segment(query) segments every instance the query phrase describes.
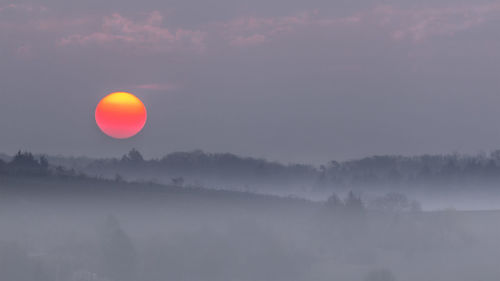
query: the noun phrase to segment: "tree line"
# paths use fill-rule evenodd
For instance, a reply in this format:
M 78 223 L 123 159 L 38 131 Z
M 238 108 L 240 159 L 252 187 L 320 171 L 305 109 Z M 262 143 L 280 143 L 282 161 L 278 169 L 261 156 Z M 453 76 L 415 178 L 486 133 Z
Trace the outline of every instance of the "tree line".
M 457 153 L 446 155 L 426 155 L 409 157 L 405 156 L 376 156 L 342 162 L 332 161 L 326 165 L 321 166 L 319 170 L 319 183 L 323 185 L 338 186 L 386 185 L 429 184 L 454 185 L 496 183 L 500 182 L 500 150 L 496 150 L 488 155 L 484 153 L 473 155 L 466 155 Z
M 326 188 L 348 188 L 378 185 L 396 185 L 427 184 L 454 185 L 496 183 L 500 182 L 500 149 L 488 154 L 467 155 L 457 153 L 441 155 L 430 155 L 410 156 L 388 155 L 375 156 L 345 161 L 331 161 L 325 165 L 316 166 L 300 164 L 284 164 L 267 160 L 248 157 L 243 157 L 228 153 L 207 153 L 200 150 L 189 152 L 175 152 L 158 159 L 145 160 L 139 151 L 134 149 L 119 159 L 103 159 L 94 161 L 87 165 L 87 171 L 94 172 L 106 170 L 132 172 L 150 171 L 188 177 L 194 175 L 220 178 L 229 180 L 248 179 L 256 179 L 270 183 L 279 182 L 284 183 L 296 181 L 308 183 L 312 186 Z
M 130 175 L 146 179 L 151 179 L 161 175 L 170 179 L 211 178 L 231 182 L 263 182 L 271 184 L 300 182 L 318 188 L 346 188 L 350 189 L 363 186 L 390 185 L 398 186 L 416 184 L 426 184 L 453 185 L 494 184 L 500 182 L 500 150 L 487 154 L 468 155 L 460 154 L 408 156 L 375 156 L 345 161 L 332 161 L 327 164 L 316 167 L 312 165 L 296 164 L 284 164 L 263 159 L 243 157 L 229 153 L 209 153 L 199 150 L 188 152 L 177 152 L 168 154 L 160 158 L 145 159 L 138 150 L 133 149 L 121 158 L 100 159 L 36 156 L 29 152 L 20 151 L 8 161 L 0 159 L 0 174 L 32 176 L 40 176 L 52 174 L 67 175 L 87 174 L 92 176 L 112 178 L 116 175 Z
M 51 164 L 48 157 L 44 155 L 37 156 L 30 152 L 21 150 L 8 160 L 0 159 L 0 176 L 23 177 L 48 177 L 71 178 L 91 178 L 82 172 L 72 168 L 64 167 L 60 165 L 55 166 Z

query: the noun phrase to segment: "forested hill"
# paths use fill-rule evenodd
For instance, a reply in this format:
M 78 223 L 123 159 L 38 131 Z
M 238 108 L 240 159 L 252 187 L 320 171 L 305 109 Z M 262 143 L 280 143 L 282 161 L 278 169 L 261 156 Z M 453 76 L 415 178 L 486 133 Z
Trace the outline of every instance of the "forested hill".
M 19 153 L 14 157 L 3 156 L 0 160 L 0 173 L 16 173 L 17 170 L 22 169 L 29 173 L 40 173 L 49 168 L 62 174 L 82 174 L 109 179 L 120 179 L 136 181 L 151 181 L 164 184 L 191 185 L 249 190 L 302 188 L 304 190 L 327 190 L 341 188 L 347 189 L 380 186 L 391 186 L 395 187 L 406 186 L 437 185 L 441 188 L 449 187 L 486 185 L 493 186 L 500 184 L 500 151 L 495 151 L 489 154 L 467 155 L 459 154 L 408 156 L 375 156 L 354 160 L 338 162 L 334 161 L 318 167 L 300 164 L 286 164 L 248 157 L 243 157 L 228 153 L 207 153 L 199 150 L 190 152 L 175 152 L 160 158 L 144 159 L 140 152 L 134 149 L 120 158 L 101 159 L 45 156 L 40 158 L 38 168 L 30 163 L 30 157 L 36 157 L 28 153 Z
M 38 157 L 28 152 L 19 152 L 9 161 L 0 160 L 0 193 L 2 197 L 0 203 L 5 204 L 14 204 L 32 202 L 42 202 L 41 199 L 46 201 L 73 204 L 86 203 L 99 204 L 122 203 L 131 204 L 137 206 L 167 206 L 172 206 L 180 204 L 201 204 L 210 208 L 222 205 L 227 206 L 237 206 L 241 208 L 260 206 L 264 207 L 281 206 L 288 208 L 308 209 L 313 203 L 304 199 L 268 195 L 237 191 L 207 189 L 197 186 L 182 185 L 173 183 L 169 184 L 161 184 L 148 181 L 127 181 L 119 177 L 112 179 L 108 179 L 91 176 L 59 166 L 51 166 L 45 157 Z
M 112 178 L 118 175 L 124 178 L 134 180 L 152 180 L 163 183 L 190 184 L 214 187 L 221 186 L 245 186 L 249 187 L 262 184 L 285 185 L 301 183 L 308 186 L 318 178 L 318 171 L 314 166 L 299 164 L 284 164 L 267 160 L 248 157 L 242 157 L 228 153 L 208 153 L 198 150 L 190 152 L 176 152 L 157 159 L 145 160 L 139 151 L 134 149 L 119 159 L 97 159 L 90 162 L 87 158 L 82 160 L 61 158 L 49 159 L 52 163 L 89 174 L 108 178 Z
M 409 157 L 403 156 L 374 156 L 356 160 L 341 162 L 333 161 L 320 168 L 319 184 L 329 186 L 372 186 L 383 185 L 388 186 L 429 185 L 439 188 L 465 186 L 488 185 L 497 186 L 500 182 L 500 151 L 495 151 L 490 154 L 466 155 L 461 154 L 437 155 L 426 155 Z

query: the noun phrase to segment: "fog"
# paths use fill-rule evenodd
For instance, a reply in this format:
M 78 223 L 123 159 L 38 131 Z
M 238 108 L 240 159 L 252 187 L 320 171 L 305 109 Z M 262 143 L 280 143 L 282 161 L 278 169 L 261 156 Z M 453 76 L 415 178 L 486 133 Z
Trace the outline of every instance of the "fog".
M 388 184 L 406 173 L 401 162 L 408 163 L 408 159 L 388 157 L 364 159 L 317 168 L 298 164 L 282 164 L 239 156 L 201 153 L 182 153 L 160 160 L 133 160 L 137 153 L 128 153 L 121 159 L 63 159 L 55 157 L 35 156 L 28 152 L 19 152 L 13 156 L 2 156 L 0 163 L 0 280 L 17 281 L 199 281 L 340 280 L 347 281 L 496 280 L 500 273 L 496 262 L 500 257 L 500 227 L 496 223 L 500 217 L 495 196 L 496 168 L 488 158 L 480 158 L 485 163 L 473 166 L 462 157 L 437 157 L 448 163 L 431 174 L 396 184 Z M 398 176 L 383 177 L 390 165 L 386 159 L 398 159 Z M 226 183 L 224 188 L 208 187 L 190 182 L 194 177 L 214 183 Z M 164 178 L 173 177 L 168 183 L 147 179 L 152 175 L 159 175 L 163 171 Z M 471 187 L 478 173 L 484 174 L 478 186 Z M 373 168 L 368 163 L 374 162 L 379 169 L 368 175 L 364 172 Z M 95 168 L 101 167 L 101 175 L 85 174 Z M 237 181 L 250 185 L 245 191 L 238 188 Z M 111 168 L 122 173 L 111 177 Z M 456 185 L 453 178 L 468 182 Z M 462 166 L 460 176 L 452 171 Z M 366 176 L 356 180 L 361 173 Z
M 354 193 L 334 195 L 322 202 L 230 191 L 220 191 L 169 186 L 86 179 L 21 179 L 3 178 L 1 184 L 0 225 L 0 280 L 62 280 L 79 281 L 102 280 L 114 281 L 193 280 L 356 280 L 379 281 L 404 280 L 495 280 L 500 272 L 496 262 L 500 258 L 499 227 L 495 222 L 500 218 L 500 213 L 495 211 L 421 211 L 417 202 L 397 194 L 379 195 L 378 200 L 366 200 Z

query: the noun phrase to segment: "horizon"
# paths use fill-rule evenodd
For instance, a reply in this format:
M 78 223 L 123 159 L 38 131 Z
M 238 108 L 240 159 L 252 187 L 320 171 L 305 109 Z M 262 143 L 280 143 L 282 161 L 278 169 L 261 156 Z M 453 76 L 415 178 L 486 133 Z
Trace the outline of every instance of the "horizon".
M 105 156 L 94 156 L 82 154 L 76 155 L 52 154 L 36 151 L 32 151 L 25 149 L 18 149 L 11 153 L 0 151 L 0 155 L 12 157 L 19 152 L 29 152 L 36 156 L 60 157 L 63 158 L 85 158 L 93 160 L 108 159 L 119 159 L 121 158 L 134 149 L 141 153 L 146 161 L 153 160 L 158 160 L 168 155 L 178 153 L 191 153 L 199 151 L 206 154 L 230 154 L 242 158 L 249 158 L 268 161 L 266 162 L 277 163 L 285 165 L 291 165 L 295 164 L 304 165 L 309 165 L 318 168 L 319 166 L 328 164 L 333 161 L 340 162 L 340 163 L 360 160 L 375 157 L 399 157 L 410 158 L 426 156 L 456 156 L 454 155 L 469 157 L 488 156 L 495 152 L 500 151 L 500 148 L 487 151 L 482 150 L 475 153 L 463 153 L 458 151 L 454 151 L 446 153 L 433 153 L 411 154 L 372 154 L 354 158 L 342 159 L 331 159 L 323 163 L 292 162 L 292 161 L 287 162 L 269 158 L 250 155 L 246 155 L 229 152 L 214 152 L 198 149 L 179 151 L 174 151 L 162 153 L 154 156 L 144 154 L 141 150 L 134 147 L 120 154 Z

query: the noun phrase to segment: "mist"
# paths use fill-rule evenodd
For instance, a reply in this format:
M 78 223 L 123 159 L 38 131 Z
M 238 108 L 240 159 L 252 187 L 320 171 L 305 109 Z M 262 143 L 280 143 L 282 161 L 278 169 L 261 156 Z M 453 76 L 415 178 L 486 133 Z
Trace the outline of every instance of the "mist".
M 29 153 L 21 152 L 1 163 L 0 175 L 0 279 L 14 281 L 63 280 L 78 281 L 229 280 L 349 280 L 378 281 L 411 280 L 495 280 L 499 273 L 495 262 L 500 256 L 500 245 L 497 240 L 500 229 L 495 223 L 500 214 L 497 210 L 474 211 L 446 208 L 426 211 L 417 199 L 403 193 L 378 189 L 374 183 L 371 192 L 330 190 L 328 196 L 315 200 L 282 194 L 273 195 L 254 192 L 192 186 L 178 180 L 165 184 L 145 180 L 139 181 L 126 180 L 120 177 L 109 179 L 87 175 L 81 172 L 50 164 L 45 157 L 36 157 Z M 455 199 L 442 197 L 444 204 L 453 204 Z

